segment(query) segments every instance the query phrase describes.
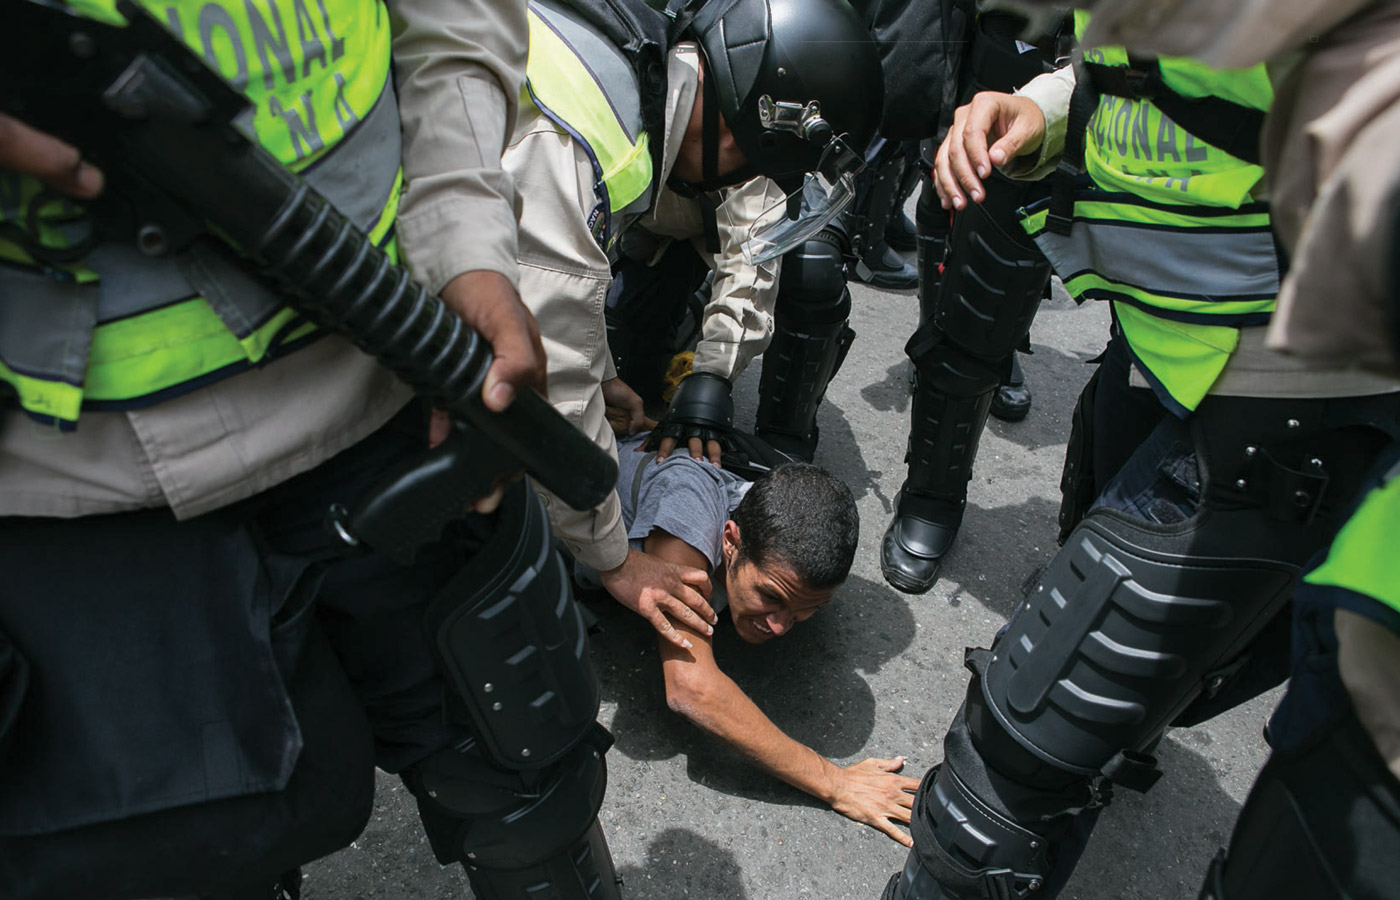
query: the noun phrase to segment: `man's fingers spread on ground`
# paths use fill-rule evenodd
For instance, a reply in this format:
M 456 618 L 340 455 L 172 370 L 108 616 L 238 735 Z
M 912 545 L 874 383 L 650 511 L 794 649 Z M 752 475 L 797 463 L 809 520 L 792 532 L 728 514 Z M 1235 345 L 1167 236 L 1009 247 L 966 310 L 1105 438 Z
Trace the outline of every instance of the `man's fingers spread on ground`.
M 891 822 L 884 820 L 875 823 L 877 828 L 902 845 L 908 848 L 913 848 L 913 839 Z

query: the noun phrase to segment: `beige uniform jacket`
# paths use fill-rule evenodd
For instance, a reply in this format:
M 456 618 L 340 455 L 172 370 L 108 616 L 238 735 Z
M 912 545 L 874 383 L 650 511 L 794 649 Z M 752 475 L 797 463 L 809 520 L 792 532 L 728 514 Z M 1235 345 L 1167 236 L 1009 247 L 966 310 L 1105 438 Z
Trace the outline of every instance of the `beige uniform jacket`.
M 615 376 L 605 331 L 604 306 L 611 277 L 609 259 L 588 228 L 589 214 L 597 204 L 592 167 L 584 148 L 526 101 L 503 159 L 504 168 L 514 177 L 522 199 L 519 239 L 520 293 L 538 321 L 548 361 L 548 393 L 551 405 L 598 444 L 616 456 L 616 442 L 606 419 L 600 383 Z M 714 298 L 707 307 L 702 341 L 696 355 L 696 367 L 732 378 L 766 345 L 771 331 L 771 308 L 777 273 L 776 263 L 757 270 L 744 264 L 740 248 L 753 218 L 779 199 L 777 187 L 766 179 L 758 179 L 726 192 L 717 212 L 722 250 L 717 256 L 705 255 L 716 271 Z M 624 562 L 628 548 L 619 502 L 615 495 L 593 510 L 574 511 L 547 491 L 542 491 L 555 532 L 579 561 L 601 572 Z M 662 184 L 676 158 L 697 95 L 699 56 L 695 44 L 683 43 L 672 49 L 668 61 L 667 131 L 663 148 Z M 693 238 L 702 232 L 698 203 L 663 188 L 643 223 L 650 231 L 677 238 Z
M 130 412 L 83 413 L 77 431 L 63 435 L 14 411 L 0 418 L 0 515 L 74 516 L 167 506 L 184 519 L 252 495 L 313 467 L 372 433 L 406 403 L 411 393 L 382 367 L 338 337 L 328 337 L 281 360 L 165 402 Z M 516 282 L 515 188 L 498 161 L 517 112 L 525 64 L 527 33 L 524 0 L 390 0 L 397 84 L 404 135 L 403 162 L 407 184 L 397 222 L 400 247 L 417 276 L 436 291 L 458 274 L 481 269 L 497 271 Z

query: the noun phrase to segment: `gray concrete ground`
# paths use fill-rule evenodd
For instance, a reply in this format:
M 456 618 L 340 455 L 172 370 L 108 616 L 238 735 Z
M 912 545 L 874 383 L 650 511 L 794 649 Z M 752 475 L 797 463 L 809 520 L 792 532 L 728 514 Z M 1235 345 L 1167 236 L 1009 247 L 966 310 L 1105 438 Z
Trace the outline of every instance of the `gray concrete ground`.
M 1018 602 L 1022 581 L 1054 553 L 1059 475 L 1072 406 L 1107 335 L 1108 310 L 1099 304 L 1077 309 L 1062 292 L 1044 306 L 1033 331 L 1034 352 L 1023 364 L 1036 401 L 1028 420 L 1011 425 L 992 420 L 982 442 L 963 532 L 934 591 L 924 596 L 906 596 L 887 586 L 879 573 L 879 543 L 904 474 L 903 456 L 908 414 L 908 365 L 902 349 L 918 318 L 914 292 L 882 292 L 854 284 L 856 342 L 820 411 L 821 442 L 817 460 L 848 481 L 858 500 L 862 522 L 861 547 L 851 577 L 830 606 L 783 640 L 755 649 L 721 628 L 716 648 L 724 666 L 783 730 L 840 763 L 872 756 L 908 755 L 907 773 L 918 775 L 941 758 L 941 737 L 965 690 L 964 647 L 985 645 Z M 610 785 L 601 816 L 629 900 L 779 900 L 783 898 L 878 898 L 887 879 L 905 860 L 906 851 L 880 833 L 852 822 L 759 771 L 666 710 L 653 632 L 638 618 L 617 607 L 598 610 L 604 630 L 593 639 L 593 656 L 603 682 L 602 720 L 617 737 L 609 757 Z M 1145 797 L 1122 791 L 1104 816 L 1064 898 L 1071 900 L 1185 900 L 1196 897 L 1208 861 L 1226 839 L 1266 749 L 1259 734 L 1277 691 L 1200 727 L 1171 732 L 1158 751 L 1167 776 Z M 460 870 L 439 868 L 418 828 L 411 800 L 395 779 L 381 775 L 375 816 L 353 847 L 308 868 L 307 900 L 338 898 L 463 898 L 471 895 Z M 757 365 L 737 388 L 740 424 L 752 424 Z

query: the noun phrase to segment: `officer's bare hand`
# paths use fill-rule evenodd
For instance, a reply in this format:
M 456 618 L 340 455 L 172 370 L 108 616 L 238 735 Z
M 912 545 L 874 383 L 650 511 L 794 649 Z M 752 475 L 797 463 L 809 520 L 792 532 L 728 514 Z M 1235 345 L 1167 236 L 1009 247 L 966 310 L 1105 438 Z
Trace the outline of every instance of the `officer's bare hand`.
M 688 438 L 687 445 L 691 458 L 698 460 L 705 459 L 717 467 L 721 465 L 722 446 L 717 440 L 703 441 L 697 437 Z M 675 438 L 664 438 L 659 444 L 656 457 L 658 462 L 664 461 L 675 449 L 678 442 Z
M 638 550 L 629 548 L 628 556 L 619 567 L 600 573 L 600 579 L 610 594 L 625 606 L 648 620 L 663 638 L 683 649 L 692 649 L 693 645 L 667 619 L 668 615 L 703 634 L 711 634 L 718 618 L 707 602 L 710 592 L 709 575 L 702 570 L 674 564 Z
M 104 186 L 104 174 L 95 166 L 83 160 L 79 151 L 70 145 L 44 132 L 39 131 L 12 117 L 0 113 L 0 169 L 34 176 L 62 193 L 81 199 L 88 199 L 100 194 Z
M 446 285 L 441 295 L 444 302 L 491 345 L 494 358 L 483 382 L 482 399 L 488 409 L 499 413 L 508 407 L 519 389 L 530 388 L 545 392 L 545 357 L 537 324 L 508 279 L 495 271 L 477 270 L 459 275 Z M 448 413 L 434 409 L 429 428 L 429 447 L 435 447 L 446 438 L 450 424 Z M 503 497 L 505 482 L 498 482 L 491 493 L 474 501 L 471 508 L 482 515 L 493 512 Z
M 650 430 L 656 426 L 656 422 L 646 416 L 643 402 L 639 395 L 618 376 L 603 382 L 601 386 L 605 404 L 605 414 L 610 426 L 617 436 L 624 437 Z
M 904 766 L 904 757 L 885 759 L 872 757 L 843 768 L 833 767 L 828 797 L 831 808 L 851 819 L 878 829 L 905 847 L 913 847 L 912 838 L 895 824 L 908 825 L 919 780 L 898 774 Z
M 1018 156 L 1038 151 L 1044 138 L 1046 127 L 1044 115 L 1038 105 L 1029 98 L 997 92 L 980 92 L 970 102 L 956 110 L 953 124 L 935 156 L 933 181 L 943 208 L 964 209 L 969 201 L 979 204 L 986 197 L 983 182 L 991 173 L 993 165 L 999 166 Z
M 465 322 L 481 334 L 491 346 L 494 356 L 482 388 L 482 398 L 488 409 L 499 413 L 510 405 L 519 389 L 529 387 L 545 393 L 546 361 L 538 327 L 532 315 L 522 302 L 515 288 L 504 275 L 490 270 L 475 270 L 456 276 L 442 291 L 442 298 Z

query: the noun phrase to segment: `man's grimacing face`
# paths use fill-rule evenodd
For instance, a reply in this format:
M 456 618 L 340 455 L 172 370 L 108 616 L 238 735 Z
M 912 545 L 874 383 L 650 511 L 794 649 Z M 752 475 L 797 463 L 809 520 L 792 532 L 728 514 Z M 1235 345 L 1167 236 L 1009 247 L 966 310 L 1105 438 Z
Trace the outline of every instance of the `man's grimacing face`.
M 762 567 L 749 560 L 738 559 L 739 527 L 732 521 L 726 522 L 724 534 L 725 584 L 729 600 L 729 612 L 739 636 L 748 643 L 758 644 L 786 634 L 795 624 L 805 621 L 831 600 L 834 592 L 831 588 L 815 589 L 803 583 L 788 564 L 772 560 Z

